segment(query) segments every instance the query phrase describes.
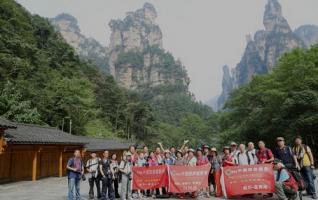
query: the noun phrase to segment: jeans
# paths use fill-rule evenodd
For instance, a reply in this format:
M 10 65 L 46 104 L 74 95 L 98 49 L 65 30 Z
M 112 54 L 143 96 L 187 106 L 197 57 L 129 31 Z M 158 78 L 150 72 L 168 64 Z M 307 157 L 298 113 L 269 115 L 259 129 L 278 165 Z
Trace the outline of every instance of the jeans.
M 310 195 L 316 194 L 314 181 L 313 172 L 313 171 L 310 166 L 305 166 L 307 167 L 302 167 L 301 172 L 302 177 L 303 177 L 307 187 L 306 188 L 307 193 Z
M 94 183 L 95 183 L 97 190 L 97 197 L 99 198 L 101 197 L 100 184 L 100 178 L 96 177 L 92 177 L 88 179 L 89 183 L 89 196 L 90 198 L 94 198 Z
M 132 199 L 131 182 L 131 181 L 128 176 L 123 174 L 122 176 L 121 187 L 121 200 L 126 200 L 126 199 L 130 200 Z
M 102 178 L 102 198 L 100 199 L 105 200 L 109 200 L 107 199 L 114 200 L 115 198 L 114 191 L 112 183 L 112 179 L 110 179 L 106 177 L 104 178 Z M 108 192 L 108 196 L 107 194 Z M 107 198 L 108 197 L 110 198 Z
M 76 200 L 80 200 L 81 199 L 80 194 L 80 183 L 81 179 L 79 178 L 69 178 L 68 181 L 68 200 L 74 200 L 74 192 L 75 194 L 75 198 Z

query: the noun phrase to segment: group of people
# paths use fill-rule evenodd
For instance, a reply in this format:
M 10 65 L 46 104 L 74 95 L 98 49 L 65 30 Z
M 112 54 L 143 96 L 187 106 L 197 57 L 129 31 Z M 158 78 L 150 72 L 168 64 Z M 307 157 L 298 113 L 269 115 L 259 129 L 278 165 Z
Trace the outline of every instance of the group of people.
M 263 141 L 258 141 L 258 149 L 255 149 L 253 142 L 249 142 L 246 149 L 245 144 L 237 144 L 231 141 L 230 146 L 225 146 L 222 153 L 218 152 L 215 146 L 202 145 L 196 149 L 187 147 L 188 141 L 185 141 L 180 149 L 172 147 L 166 150 L 160 142 L 155 150 L 150 152 L 146 145 L 138 152 L 135 146 L 130 146 L 129 151 L 125 152 L 121 161 L 119 163 L 116 154 L 109 155 L 109 151 L 105 150 L 102 158 L 97 157 L 96 153 L 91 153 L 91 157 L 85 165 L 81 158 L 80 151 L 75 151 L 74 157 L 69 159 L 67 166 L 69 191 L 68 196 L 68 200 L 80 199 L 80 181 L 85 177 L 83 173 L 88 172 L 89 192 L 89 197 L 94 199 L 94 184 L 97 189 L 97 197 L 103 200 L 119 198 L 123 200 L 132 199 L 134 194 L 136 198 L 142 198 L 146 196 L 169 195 L 168 191 L 164 188 L 158 188 L 152 191 L 131 191 L 131 178 L 132 166 L 154 166 L 163 165 L 196 166 L 211 164 L 211 169 L 209 175 L 209 187 L 197 192 L 188 194 L 194 198 L 201 194 L 205 195 L 210 198 L 211 193 L 221 197 L 222 193 L 220 183 L 220 171 L 222 167 L 242 165 L 273 164 L 273 169 L 277 171 L 275 179 L 276 182 L 275 187 L 278 199 L 292 199 L 297 197 L 297 184 L 289 170 L 298 169 L 306 183 L 306 191 L 313 199 L 317 199 L 314 182 L 315 176 L 313 172 L 314 166 L 314 159 L 310 147 L 302 143 L 302 138 L 297 136 L 293 147 L 286 146 L 284 138 L 279 136 L 276 140 L 277 146 L 273 151 L 265 146 Z M 178 194 L 178 198 L 184 198 L 184 194 Z M 272 196 L 272 194 L 264 194 L 264 196 Z M 100 188 L 100 183 L 102 183 L 102 191 Z M 121 187 L 119 190 L 119 183 L 121 183 Z

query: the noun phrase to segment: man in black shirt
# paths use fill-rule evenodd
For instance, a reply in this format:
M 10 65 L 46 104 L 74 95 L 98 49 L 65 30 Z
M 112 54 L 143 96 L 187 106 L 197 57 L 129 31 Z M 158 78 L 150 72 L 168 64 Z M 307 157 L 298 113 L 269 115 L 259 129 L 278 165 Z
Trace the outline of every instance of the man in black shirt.
M 103 154 L 103 158 L 100 163 L 99 168 L 100 166 L 100 172 L 102 176 L 102 200 L 107 200 L 107 193 L 108 191 L 108 196 L 110 200 L 114 200 L 115 198 L 114 190 L 112 184 L 112 182 L 114 178 L 114 173 L 112 168 L 110 167 L 111 161 L 109 158 L 109 151 L 105 150 Z
M 283 137 L 277 137 L 276 142 L 277 142 L 277 146 L 275 149 L 274 154 L 275 158 L 276 158 L 282 161 L 282 162 L 287 168 L 291 169 L 295 168 L 300 169 L 299 166 L 296 156 L 293 153 L 291 147 L 285 145 L 285 141 Z

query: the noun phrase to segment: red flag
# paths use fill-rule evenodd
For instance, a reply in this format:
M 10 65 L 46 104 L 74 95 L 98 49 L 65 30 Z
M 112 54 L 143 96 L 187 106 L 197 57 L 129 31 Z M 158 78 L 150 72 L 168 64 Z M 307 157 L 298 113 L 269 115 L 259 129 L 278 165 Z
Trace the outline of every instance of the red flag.
M 197 166 L 168 166 L 169 168 L 168 173 L 169 171 L 169 192 L 176 193 L 196 192 L 203 188 L 207 188 L 208 186 L 208 177 L 211 166 L 208 164 L 209 165 Z
M 133 173 L 132 176 L 133 190 L 139 190 L 137 189 L 143 190 L 159 188 L 163 187 L 167 187 L 168 185 L 167 166 L 163 165 L 158 165 L 160 166 L 142 167 L 133 167 L 132 169 Z
M 268 164 L 262 164 L 260 165 L 250 165 L 236 166 L 226 167 L 222 168 L 222 188 L 224 196 L 228 197 L 247 194 L 268 193 L 275 193 L 275 183 L 273 170 L 272 165 Z

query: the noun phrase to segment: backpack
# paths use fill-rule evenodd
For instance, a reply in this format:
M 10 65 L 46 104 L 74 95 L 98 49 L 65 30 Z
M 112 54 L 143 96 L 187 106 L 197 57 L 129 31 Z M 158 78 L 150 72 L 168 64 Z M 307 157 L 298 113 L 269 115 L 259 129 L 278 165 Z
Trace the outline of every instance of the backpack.
M 280 179 L 281 172 L 284 168 L 285 169 L 289 176 L 289 179 L 283 182 L 283 185 L 288 188 L 285 189 L 288 189 L 291 193 L 291 191 L 295 193 L 300 189 L 299 187 L 299 183 L 297 181 L 294 177 L 292 173 L 292 171 L 290 171 L 285 167 L 283 168 L 279 171 L 278 170 L 276 182 L 277 181 Z
M 298 188 L 298 189 L 302 191 L 306 190 L 306 183 L 300 173 L 294 170 L 290 170 L 289 173 L 295 180 L 297 182 Z

